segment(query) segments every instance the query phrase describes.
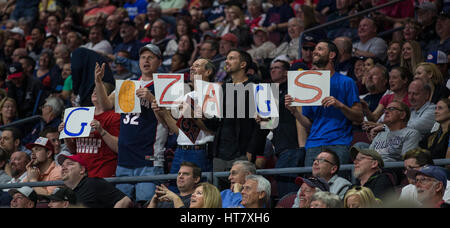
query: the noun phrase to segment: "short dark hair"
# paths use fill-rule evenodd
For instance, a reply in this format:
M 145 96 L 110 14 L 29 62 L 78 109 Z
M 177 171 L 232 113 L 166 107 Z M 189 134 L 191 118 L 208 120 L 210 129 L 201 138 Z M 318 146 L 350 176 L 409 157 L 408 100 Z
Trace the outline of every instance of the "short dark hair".
M 201 168 L 199 166 L 194 163 L 186 161 L 183 161 L 180 165 L 180 169 L 183 166 L 191 167 L 193 171 L 193 177 L 195 178 L 200 177 L 201 179 Z
M 219 42 L 215 40 L 210 39 L 203 42 L 204 43 L 209 43 L 211 45 L 211 49 L 217 51 L 218 53 L 219 49 Z
M 334 65 L 336 65 L 336 63 L 339 59 L 339 51 L 336 45 L 337 44 L 335 44 L 331 41 L 327 39 L 323 39 L 319 41 L 319 43 L 322 42 L 327 43 L 327 45 L 329 52 L 334 52 L 336 55 L 332 62 L 333 62 Z
M 14 127 L 7 127 L 5 128 L 4 128 L 0 131 L 11 131 L 12 133 L 13 138 L 14 140 L 18 139 L 21 140 L 22 133 L 21 132 L 18 128 Z
M 406 160 L 412 158 L 416 159 L 416 163 L 421 166 L 430 165 L 434 165 L 434 164 L 430 151 L 417 147 L 419 148 L 415 148 L 408 151 L 404 154 L 404 159 L 402 160 Z
M 325 149 L 321 151 L 329 154 L 330 154 L 332 158 L 332 159 L 331 163 L 332 161 L 337 167 L 336 173 L 339 172 L 340 166 L 340 159 L 336 152 L 333 151 L 329 149 Z
M 56 127 L 48 126 L 49 127 L 45 127 L 40 133 L 40 134 L 41 137 L 45 137 L 46 139 L 46 135 L 49 133 L 57 133 L 59 132 L 57 128 Z
M 24 59 L 29 65 L 35 67 L 36 63 L 36 62 L 32 57 L 28 56 L 22 56 L 18 59 L 21 60 L 19 59 Z
M 410 118 L 411 112 L 409 106 L 403 102 L 398 100 L 394 100 L 390 103 L 394 102 L 398 103 L 401 107 L 400 107 L 406 114 L 404 121 L 405 123 L 409 123 L 408 122 Z
M 287 61 L 281 60 L 280 59 L 273 62 L 275 63 L 279 62 L 281 63 L 284 70 L 288 71 L 290 69 L 290 65 Z
M 245 51 L 242 50 L 237 48 L 232 48 L 227 54 L 227 55 L 232 52 L 237 52 L 239 53 L 239 57 L 241 62 L 246 62 L 245 72 L 247 72 L 250 68 L 253 61 L 251 55 Z

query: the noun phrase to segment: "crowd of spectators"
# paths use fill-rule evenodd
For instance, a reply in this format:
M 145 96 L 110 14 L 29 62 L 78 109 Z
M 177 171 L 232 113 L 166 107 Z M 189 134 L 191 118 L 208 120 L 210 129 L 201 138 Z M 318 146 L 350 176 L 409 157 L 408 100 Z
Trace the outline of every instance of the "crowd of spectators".
M 291 207 L 295 208 L 340 207 L 380 207 L 406 200 L 411 207 L 449 207 L 450 199 L 447 177 L 450 166 L 442 167 L 434 166 L 433 159 L 450 158 L 449 128 L 450 118 L 450 0 L 407 0 L 363 14 L 359 12 L 390 2 L 386 0 L 71 0 L 0 0 L 0 184 L 62 180 L 66 186 L 28 187 L 1 190 L 0 205 L 6 207 L 87 207 L 209 208 L 224 207 L 252 208 Z M 202 97 L 193 90 L 181 98 L 184 104 L 179 111 L 157 106 L 153 73 L 180 73 L 192 89 L 199 80 L 222 87 L 223 99 L 233 101 L 234 105 L 224 105 L 223 110 L 234 108 L 234 118 L 204 118 L 201 113 L 194 113 Z M 295 99 L 288 91 L 288 71 L 323 70 L 330 71 L 330 95 L 324 98 L 320 106 L 291 106 Z M 249 116 L 252 93 L 236 94 L 225 89 L 227 83 L 246 86 L 250 83 L 279 83 L 279 115 L 277 128 L 267 129 L 273 120 Z M 95 115 L 89 137 L 59 139 L 59 133 L 65 129 L 63 118 L 65 108 L 95 105 Z M 138 80 L 141 86 L 135 91 L 141 106 L 141 113 L 115 113 L 116 84 L 114 80 Z M 151 176 L 166 173 L 178 174 L 176 182 L 152 182 L 111 184 L 101 178 L 114 177 Z M 313 167 L 310 174 L 282 174 L 270 176 L 256 175 L 260 168 Z M 204 181 L 200 173 L 230 171 L 229 178 L 219 178 L 218 187 Z M 384 168 L 385 162 L 404 162 L 405 168 Z M 237 104 L 245 103 L 245 118 L 237 117 Z M 340 165 L 354 163 L 354 172 L 340 171 Z M 321 28 L 314 27 L 352 15 L 356 16 Z

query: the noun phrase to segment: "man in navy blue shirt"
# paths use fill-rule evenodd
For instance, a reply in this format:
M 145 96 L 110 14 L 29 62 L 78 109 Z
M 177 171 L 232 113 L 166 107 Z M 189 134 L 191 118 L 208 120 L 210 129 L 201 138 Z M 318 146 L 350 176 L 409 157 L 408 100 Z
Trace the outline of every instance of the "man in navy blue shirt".
M 121 23 L 120 34 L 123 40 L 123 42 L 117 45 L 113 52 L 116 54 L 120 51 L 125 50 L 129 52 L 130 54 L 130 59 L 134 60 L 138 60 L 139 58 L 139 49 L 145 45 L 136 39 L 136 29 L 134 23 L 131 21 L 125 21 Z

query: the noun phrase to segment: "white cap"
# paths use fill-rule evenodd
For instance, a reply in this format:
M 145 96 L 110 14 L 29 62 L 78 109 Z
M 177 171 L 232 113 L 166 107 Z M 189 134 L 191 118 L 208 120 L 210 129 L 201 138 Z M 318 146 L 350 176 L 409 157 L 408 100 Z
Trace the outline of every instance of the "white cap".
M 17 27 L 12 28 L 14 29 L 9 30 L 9 32 L 19 34 L 23 36 L 24 36 L 24 32 L 21 28 Z

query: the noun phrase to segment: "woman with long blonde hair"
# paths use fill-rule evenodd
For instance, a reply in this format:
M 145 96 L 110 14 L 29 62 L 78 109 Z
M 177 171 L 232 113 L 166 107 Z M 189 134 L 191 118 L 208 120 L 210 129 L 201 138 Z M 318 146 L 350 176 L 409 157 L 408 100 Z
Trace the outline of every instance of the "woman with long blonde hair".
M 409 40 L 404 43 L 402 47 L 402 51 L 401 58 L 400 66 L 405 67 L 410 70 L 411 74 L 412 72 L 413 74 L 416 67 L 419 63 L 423 62 L 423 57 L 420 44 L 416 41 L 412 40 Z
M 433 63 L 426 62 L 422 62 L 416 66 L 414 74 L 414 79 L 419 78 L 423 80 L 428 83 L 431 87 L 431 94 L 429 101 L 436 104 L 440 98 L 445 97 L 449 97 L 450 91 L 444 84 L 444 78 L 441 72 L 437 66 Z

